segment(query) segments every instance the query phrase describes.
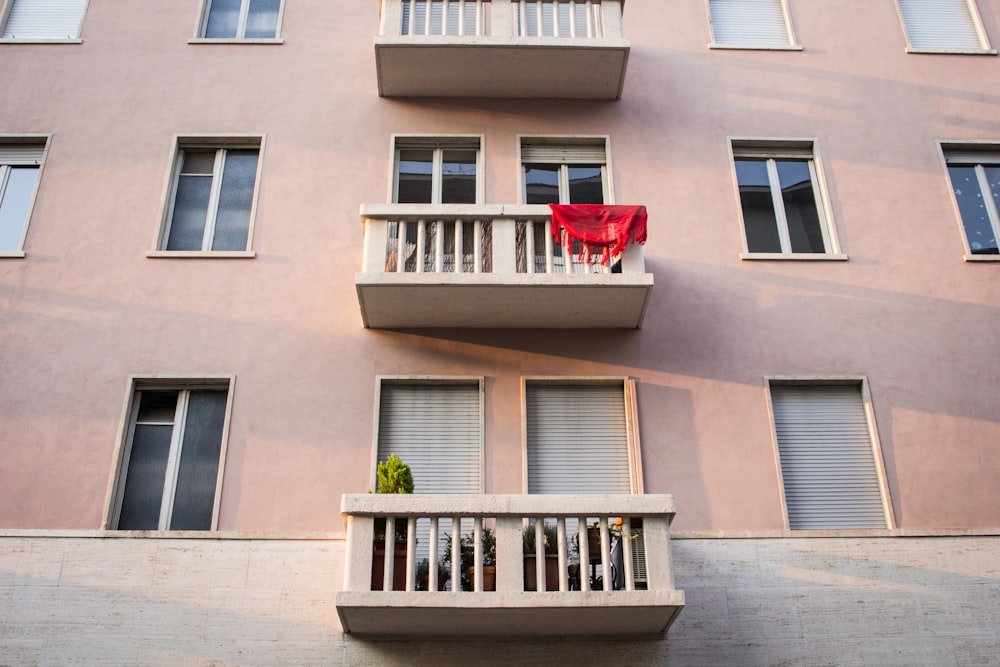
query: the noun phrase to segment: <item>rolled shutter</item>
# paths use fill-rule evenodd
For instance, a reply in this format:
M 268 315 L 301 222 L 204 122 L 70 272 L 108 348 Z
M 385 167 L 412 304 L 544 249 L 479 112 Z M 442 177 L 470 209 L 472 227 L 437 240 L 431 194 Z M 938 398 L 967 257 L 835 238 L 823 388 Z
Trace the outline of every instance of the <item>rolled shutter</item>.
M 729 45 L 764 46 L 782 47 L 791 45 L 790 34 L 781 0 L 710 0 L 709 4 L 710 10 L 714 43 Z
M 522 163 L 549 164 L 606 164 L 606 152 L 604 144 L 557 145 L 538 143 L 523 143 L 521 150 Z
M 790 528 L 809 529 L 886 528 L 886 519 L 866 412 L 859 387 L 849 385 L 773 386 L 771 392 L 775 425 Z
M 975 50 L 986 48 L 980 37 L 967 0 L 899 0 L 899 5 L 911 47 L 916 48 L 939 49 Z
M 87 0 L 13 0 L 13 4 L 4 27 L 2 36 L 6 38 L 69 39 L 78 38 Z
M 44 144 L 4 144 L 0 143 L 0 165 L 24 166 L 41 165 L 45 147 Z
M 527 411 L 527 457 L 529 493 L 560 494 L 631 493 L 626 414 L 623 385 L 563 385 L 529 384 L 526 391 Z

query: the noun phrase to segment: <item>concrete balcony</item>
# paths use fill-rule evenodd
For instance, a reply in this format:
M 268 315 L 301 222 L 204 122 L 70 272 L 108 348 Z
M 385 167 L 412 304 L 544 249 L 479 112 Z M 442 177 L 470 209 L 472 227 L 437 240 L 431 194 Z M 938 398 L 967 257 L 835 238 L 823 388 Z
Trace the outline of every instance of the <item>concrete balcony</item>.
M 344 629 L 355 636 L 377 638 L 524 638 L 660 636 L 666 632 L 684 605 L 684 593 L 674 589 L 668 530 L 674 514 L 673 497 L 668 495 L 385 495 L 344 495 L 341 506 L 348 527 L 344 590 L 337 593 L 336 606 Z M 524 531 L 534 530 L 544 522 L 556 529 L 553 583 L 539 564 L 535 580 L 549 585 L 525 586 Z M 375 525 L 385 520 L 384 535 L 396 535 L 401 553 L 398 559 L 378 556 L 374 547 Z M 465 586 L 450 585 L 461 580 L 459 543 L 463 535 L 475 549 Z M 487 549 L 482 538 L 488 532 L 495 536 L 495 591 L 489 586 Z M 418 556 L 430 563 L 440 563 L 451 546 L 448 566 L 426 568 L 429 576 L 422 586 L 417 576 Z M 535 539 L 535 563 L 545 563 L 544 539 Z M 588 526 L 597 523 L 599 536 L 592 551 L 588 541 Z M 406 525 L 406 531 L 396 531 L 396 524 Z M 576 580 L 569 574 L 576 563 Z
M 364 326 L 372 328 L 641 328 L 653 284 L 653 276 L 645 272 L 642 245 L 632 244 L 605 266 L 581 263 L 573 252 L 552 242 L 550 209 L 544 205 L 456 205 L 386 204 L 361 206 L 364 240 L 362 270 L 355 278 Z
M 393 97 L 462 97 L 620 99 L 631 45 L 622 35 L 622 0 L 381 0 L 380 33 L 375 42 L 379 95 Z

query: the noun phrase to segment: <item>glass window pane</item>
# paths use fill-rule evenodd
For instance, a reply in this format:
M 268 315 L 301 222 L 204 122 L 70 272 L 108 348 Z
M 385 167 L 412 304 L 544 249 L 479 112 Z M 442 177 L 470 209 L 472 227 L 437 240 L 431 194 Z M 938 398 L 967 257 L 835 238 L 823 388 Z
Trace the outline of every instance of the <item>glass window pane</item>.
M 173 424 L 175 419 L 177 396 L 177 391 L 147 391 L 141 391 L 139 407 L 136 418 L 136 423 L 154 424 Z
M 433 149 L 403 149 L 399 151 L 398 188 L 397 202 L 402 203 L 431 203 L 432 191 L 432 171 Z
M 37 175 L 38 167 L 11 167 L 6 185 L 3 191 L 3 197 L 0 201 L 0 251 L 19 251 L 24 227 L 26 222 Z M 0 176 L 2 176 L 2 167 L 0 167 Z
M 442 186 L 442 203 L 476 203 L 476 162 L 477 152 L 473 150 L 443 150 Z
M 559 203 L 559 165 L 532 165 L 525 167 L 526 203 L 531 204 Z
M 250 0 L 247 22 L 244 37 L 252 39 L 276 38 L 278 14 L 281 0 Z
M 201 250 L 212 182 L 212 176 L 195 176 L 181 175 L 178 180 L 177 189 L 166 250 Z
M 768 177 L 766 160 L 737 159 L 735 163 L 748 248 L 749 252 L 781 252 L 781 247 Z
M 247 250 L 248 233 L 258 159 L 258 150 L 229 150 L 226 155 L 212 246 L 212 250 Z
M 569 204 L 604 204 L 604 194 L 602 170 L 601 165 L 587 166 L 568 166 L 569 178 Z
M 170 530 L 209 530 L 211 526 L 227 397 L 227 392 L 223 390 L 190 391 L 186 418 L 170 526 Z
M 974 166 L 954 166 L 949 168 L 949 173 L 960 212 L 971 254 L 998 254 L 997 240 L 991 224 Z M 997 169 L 991 168 L 987 170 L 991 188 L 996 192 Z
M 792 252 L 801 253 L 823 253 L 826 249 L 812 181 L 811 171 L 809 162 L 804 160 L 789 161 L 781 160 L 776 162 L 779 178 Z
M 237 34 L 241 0 L 212 0 L 206 25 L 205 32 L 205 38 L 235 38 Z
M 205 175 L 212 176 L 214 169 L 216 150 L 189 150 L 183 151 L 183 160 L 181 172 L 182 175 Z
M 117 528 L 123 530 L 156 530 L 159 526 L 160 512 L 173 426 L 169 424 L 136 423 L 134 430 L 125 480 L 121 509 Z M 162 419 L 167 412 L 172 422 L 177 398 L 177 392 L 143 392 L 140 397 L 139 417 L 153 413 Z
M 1000 209 L 1000 168 L 996 167 L 985 167 L 985 173 L 995 205 Z M 994 221 L 993 233 L 991 239 L 983 240 L 978 241 L 983 247 L 979 249 L 979 254 L 998 254 L 998 247 L 997 243 L 996 232 L 998 221 Z

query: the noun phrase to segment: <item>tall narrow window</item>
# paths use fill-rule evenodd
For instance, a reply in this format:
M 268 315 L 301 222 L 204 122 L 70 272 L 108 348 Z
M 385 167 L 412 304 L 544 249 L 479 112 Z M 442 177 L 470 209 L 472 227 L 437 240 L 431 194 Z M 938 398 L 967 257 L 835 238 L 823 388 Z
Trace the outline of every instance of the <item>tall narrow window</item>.
M 793 40 L 789 24 L 785 0 L 709 0 L 709 8 L 714 47 L 751 48 L 793 48 Z
M 281 0 L 207 0 L 202 37 L 209 39 L 273 39 L 277 37 L 278 26 L 281 9 Z
M 824 202 L 811 147 L 784 145 L 767 146 L 763 147 L 734 143 L 734 161 L 745 233 L 746 249 L 751 254 L 829 254 L 838 252 L 825 211 Z
M 860 384 L 779 384 L 771 382 L 770 390 L 784 492 L 790 529 L 886 528 L 888 523 L 869 422 Z
M 949 175 L 965 233 L 969 253 L 974 256 L 995 256 L 1000 254 L 998 243 L 1000 236 L 1000 164 L 1000 154 L 990 152 L 950 151 L 946 153 Z
M 21 255 L 24 236 L 35 192 L 37 179 L 45 148 L 44 142 L 38 143 L 0 144 L 0 254 Z
M 119 488 L 112 526 L 120 530 L 211 530 L 213 526 L 226 421 L 229 385 L 180 387 L 152 384 L 137 386 L 131 401 L 127 442 L 119 475 Z
M 258 168 L 259 146 L 258 142 L 253 145 L 236 145 L 226 148 L 208 145 L 183 144 L 178 154 L 175 178 L 165 228 L 161 236 L 161 249 L 168 251 L 244 251 L 248 250 Z
M 6 6 L 0 1 L 0 12 L 6 11 L 6 14 L 0 14 L 0 18 L 3 22 L 2 38 L 7 39 L 40 40 L 77 40 L 80 36 L 81 26 L 88 0 L 7 0 Z
M 910 51 L 979 52 L 988 51 L 989 47 L 974 0 L 897 0 Z

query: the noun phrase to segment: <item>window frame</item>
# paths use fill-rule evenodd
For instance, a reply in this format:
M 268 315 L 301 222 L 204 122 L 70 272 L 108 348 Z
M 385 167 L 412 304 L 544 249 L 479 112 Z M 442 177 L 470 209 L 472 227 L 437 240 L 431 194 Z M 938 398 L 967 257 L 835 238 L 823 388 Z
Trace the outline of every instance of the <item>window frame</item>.
M 525 145 L 549 145 L 555 147 L 590 146 L 602 146 L 604 151 L 604 161 L 601 167 L 604 205 L 615 205 L 613 174 L 611 159 L 611 135 L 521 135 L 516 136 L 517 144 L 518 185 L 520 204 L 527 204 L 527 180 L 525 167 L 524 150 Z M 569 190 L 568 170 L 570 162 L 560 162 L 559 181 L 559 204 L 568 204 Z M 551 164 L 553 163 L 530 162 L 527 164 Z
M 728 137 L 730 163 L 743 248 L 739 258 L 746 260 L 843 261 L 849 258 L 842 251 L 839 242 L 830 198 L 828 195 L 821 156 L 815 139 L 779 138 L 772 139 L 740 137 Z M 799 160 L 808 159 L 819 221 L 825 249 L 822 253 L 791 252 L 789 232 L 780 185 L 777 180 L 776 161 L 782 159 Z M 739 158 L 758 158 L 767 160 L 769 183 L 775 215 L 775 223 L 782 248 L 782 252 L 750 252 L 736 163 Z
M 119 530 L 117 526 L 119 522 L 132 446 L 141 391 L 168 391 L 173 390 L 184 392 L 201 389 L 226 389 L 227 395 L 219 455 L 219 462 L 215 486 L 211 526 L 207 531 L 172 531 L 162 526 L 169 526 L 172 511 L 162 512 L 169 501 L 171 507 L 176 491 L 178 466 L 180 458 L 177 442 L 183 437 L 185 412 L 178 429 L 176 421 L 172 432 L 168 467 L 171 471 L 171 484 L 165 484 L 157 533 L 198 532 L 217 532 L 224 479 L 236 379 L 236 374 L 175 375 L 137 374 L 128 377 L 124 406 L 119 424 L 112 473 L 108 484 L 102 530 L 113 531 L 118 534 L 145 534 L 152 531 Z M 176 412 L 180 411 L 180 398 Z
M 788 43 L 784 45 L 757 43 L 750 41 L 729 43 L 716 40 L 715 22 L 712 13 L 711 0 L 705 0 L 706 14 L 708 18 L 711 41 L 708 46 L 709 49 L 758 50 L 791 51 L 803 51 L 803 46 L 797 41 L 788 0 L 777 0 L 780 4 L 785 26 Z
M 249 15 L 249 5 L 251 0 L 241 0 L 240 16 L 238 20 L 237 35 L 230 38 L 210 38 L 204 36 L 207 29 L 211 6 L 213 0 L 200 0 L 199 19 L 196 25 L 194 36 L 188 40 L 188 44 L 246 44 L 279 45 L 284 43 L 281 33 L 285 4 L 285 0 L 280 0 L 275 28 L 275 36 L 271 38 L 251 38 L 241 37 L 240 34 L 245 34 L 247 19 Z
M 82 44 L 82 30 L 89 6 L 89 0 L 83 0 L 83 5 L 75 36 L 53 37 L 27 37 L 23 38 L 13 37 L 1 37 L 6 28 L 14 3 L 18 0 L 0 0 L 0 44 L 9 43 L 17 43 L 24 44 L 28 43 L 49 44 Z
M 485 493 L 485 467 L 484 463 L 485 447 L 485 376 L 445 375 L 375 375 L 375 394 L 373 420 L 371 466 L 370 474 L 371 490 L 377 490 L 377 472 L 379 452 L 380 418 L 383 386 L 387 384 L 404 385 L 457 385 L 476 386 L 478 391 L 479 411 L 479 439 L 477 453 L 479 463 L 478 478 L 478 493 Z
M 973 166 L 977 168 L 977 175 L 982 192 L 989 192 L 989 187 L 983 189 L 982 172 L 983 165 L 1000 166 L 1000 143 L 992 142 L 938 141 L 939 154 L 942 164 L 945 181 L 958 225 L 961 237 L 964 242 L 963 260 L 967 262 L 1000 262 L 1000 254 L 973 254 L 960 206 L 956 197 L 949 170 L 951 166 Z M 997 242 L 1000 244 L 1000 205 L 990 197 L 984 197 L 988 217 Z
M 891 498 L 868 378 L 863 375 L 834 375 L 790 376 L 777 375 L 764 377 L 765 401 L 769 422 L 779 497 L 783 520 L 784 529 L 796 535 L 802 535 L 811 532 L 848 531 L 881 532 L 891 530 L 897 527 Z M 803 529 L 791 529 L 780 454 L 771 388 L 775 386 L 822 386 L 841 385 L 858 387 L 865 414 L 868 432 L 885 521 L 885 527 L 876 529 L 865 528 Z
M 167 175 L 163 198 L 164 204 L 151 249 L 145 256 L 152 258 L 202 258 L 231 259 L 252 258 L 256 255 L 253 249 L 253 238 L 259 201 L 265 146 L 265 135 L 260 134 L 221 136 L 215 135 L 175 135 Z M 247 242 L 244 250 L 218 250 L 204 249 L 214 237 L 214 225 L 218 211 L 218 201 L 221 188 L 222 175 L 218 170 L 220 158 L 224 160 L 224 151 L 255 149 L 259 151 L 247 231 Z M 184 152 L 191 149 L 216 150 L 215 167 L 213 167 L 212 186 L 209 202 L 208 217 L 203 235 L 203 250 L 167 250 L 166 246 L 169 235 L 183 161 Z M 211 227 L 212 237 L 207 231 Z
M 434 154 L 432 166 L 432 201 L 427 203 L 403 203 L 402 206 L 461 206 L 480 205 L 484 202 L 485 190 L 484 158 L 485 142 L 485 135 L 453 134 L 391 134 L 390 168 L 388 201 L 394 204 L 398 204 L 400 150 L 417 149 L 433 150 Z M 476 200 L 474 204 L 441 204 L 443 151 L 449 149 L 476 150 Z
M 529 385 L 570 386 L 592 385 L 621 386 L 625 408 L 625 424 L 631 493 L 638 495 L 645 493 L 642 465 L 640 434 L 637 406 L 636 380 L 627 376 L 522 376 L 520 385 L 522 458 L 522 489 L 525 494 L 529 493 L 528 420 L 527 389 Z
M 959 47 L 934 48 L 928 47 L 917 47 L 913 46 L 900 2 L 895 0 L 895 6 L 906 45 L 905 52 L 916 54 L 943 54 L 966 55 L 997 55 L 998 51 L 991 46 L 976 0 L 964 0 L 980 44 L 979 48 L 971 49 Z
M 2 134 L 0 138 L 0 147 L 22 145 L 36 147 L 41 147 L 42 155 L 38 160 L 16 164 L 12 161 L 0 161 L 0 203 L 2 203 L 10 167 L 15 166 L 37 166 L 34 185 L 22 225 L 19 241 L 16 250 L 0 250 L 0 258 L 23 258 L 27 255 L 24 250 L 28 229 L 40 188 L 40 184 L 51 144 L 51 134 L 37 135 L 26 134 L 16 135 L 10 135 Z

